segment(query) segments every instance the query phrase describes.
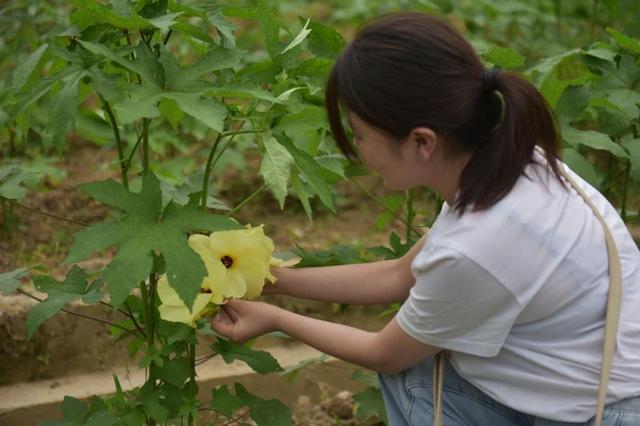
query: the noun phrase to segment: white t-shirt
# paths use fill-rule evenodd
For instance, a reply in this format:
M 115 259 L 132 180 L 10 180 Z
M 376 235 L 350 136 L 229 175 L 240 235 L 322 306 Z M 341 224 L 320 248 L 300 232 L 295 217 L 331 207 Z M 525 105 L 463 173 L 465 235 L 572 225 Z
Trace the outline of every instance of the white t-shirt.
M 542 166 L 532 164 L 504 199 L 485 211 L 466 213 L 460 217 L 445 204 L 424 246 L 414 260 L 411 269 L 417 281 L 396 317 L 400 327 L 417 340 L 452 351 L 452 364 L 460 375 L 496 400 L 518 411 L 565 422 L 583 422 L 595 415 L 604 333 L 603 325 L 609 280 L 607 251 L 601 225 L 577 192 L 568 186 L 564 187 Z M 616 352 L 609 385 L 608 403 L 640 394 L 640 253 L 621 218 L 605 198 L 565 166 L 569 173 L 588 194 L 609 225 L 619 250 L 623 276 L 623 300 Z M 538 153 L 535 158 L 545 163 Z

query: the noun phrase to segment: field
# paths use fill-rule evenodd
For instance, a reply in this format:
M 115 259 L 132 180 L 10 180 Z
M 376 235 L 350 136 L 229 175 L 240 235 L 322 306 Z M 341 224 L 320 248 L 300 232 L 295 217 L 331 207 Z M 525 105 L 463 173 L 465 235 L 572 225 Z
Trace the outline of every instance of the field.
M 365 262 L 402 256 L 434 220 L 443 201 L 425 188 L 394 193 L 357 162 L 348 162 L 337 150 L 323 106 L 325 79 L 338 53 L 367 19 L 394 11 L 421 11 L 443 17 L 469 39 L 487 66 L 517 71 L 536 85 L 554 110 L 563 139 L 562 160 L 605 195 L 617 209 L 638 243 L 640 236 L 640 4 L 633 0 L 448 1 L 440 0 L 326 2 L 304 1 L 54 0 L 47 2 L 11 0 L 0 5 L 0 326 L 0 406 L 0 424 L 95 425 L 225 424 L 290 425 L 384 424 L 385 414 L 375 374 L 316 353 L 278 333 L 241 346 L 214 334 L 204 316 L 183 323 L 167 321 L 160 315 L 162 277 L 177 277 L 176 297 L 190 304 L 199 297 L 206 268 L 187 243 L 187 236 L 260 225 L 274 242 L 276 257 L 301 257 L 301 267 Z M 379 329 L 398 306 L 353 306 L 305 301 L 278 296 L 261 298 L 293 311 L 373 330 Z

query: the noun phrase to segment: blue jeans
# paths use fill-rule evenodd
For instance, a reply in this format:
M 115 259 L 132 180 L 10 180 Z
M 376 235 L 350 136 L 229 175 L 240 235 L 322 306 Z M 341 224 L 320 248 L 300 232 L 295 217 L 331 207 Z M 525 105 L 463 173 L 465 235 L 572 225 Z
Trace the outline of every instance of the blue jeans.
M 540 418 L 514 410 L 494 400 L 457 374 L 457 373 L 447 360 L 444 378 L 442 399 L 443 403 L 443 426 L 586 426 L 595 424 L 593 419 L 583 423 L 569 423 Z M 380 384 L 387 411 L 390 426 L 431 426 L 433 417 L 432 390 L 432 379 L 433 359 L 431 357 L 413 367 L 397 374 L 379 374 Z M 606 406 L 603 418 L 603 426 L 640 426 L 640 396 L 620 401 Z

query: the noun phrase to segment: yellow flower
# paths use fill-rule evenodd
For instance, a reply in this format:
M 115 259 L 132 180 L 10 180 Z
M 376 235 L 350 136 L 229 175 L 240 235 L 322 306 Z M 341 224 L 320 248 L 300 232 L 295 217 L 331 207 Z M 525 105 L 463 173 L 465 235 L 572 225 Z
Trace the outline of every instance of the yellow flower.
M 188 244 L 202 259 L 208 272 L 201 285 L 201 293 L 196 298 L 191 310 L 189 310 L 163 276 L 158 283 L 158 294 L 162 302 L 159 308 L 161 316 L 164 320 L 182 322 L 193 325 L 196 320 L 204 315 L 204 311 L 209 303 L 219 305 L 229 298 L 254 298 L 260 295 L 266 279 L 275 284 L 275 278 L 270 272 L 270 265 L 278 260 L 270 258 L 274 248 L 272 240 L 264 234 L 263 225 L 253 228 L 249 226 L 245 229 L 214 232 L 210 236 L 195 234 L 189 237 Z

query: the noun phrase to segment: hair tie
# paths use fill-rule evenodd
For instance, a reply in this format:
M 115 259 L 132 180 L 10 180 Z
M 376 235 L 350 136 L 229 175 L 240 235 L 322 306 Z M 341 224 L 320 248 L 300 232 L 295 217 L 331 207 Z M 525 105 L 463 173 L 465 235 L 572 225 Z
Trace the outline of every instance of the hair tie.
M 482 85 L 483 85 L 482 89 L 483 93 L 487 93 L 492 92 L 496 90 L 497 83 L 497 79 L 500 72 L 500 69 L 496 67 L 489 69 L 484 69 L 483 76 L 483 81 Z

